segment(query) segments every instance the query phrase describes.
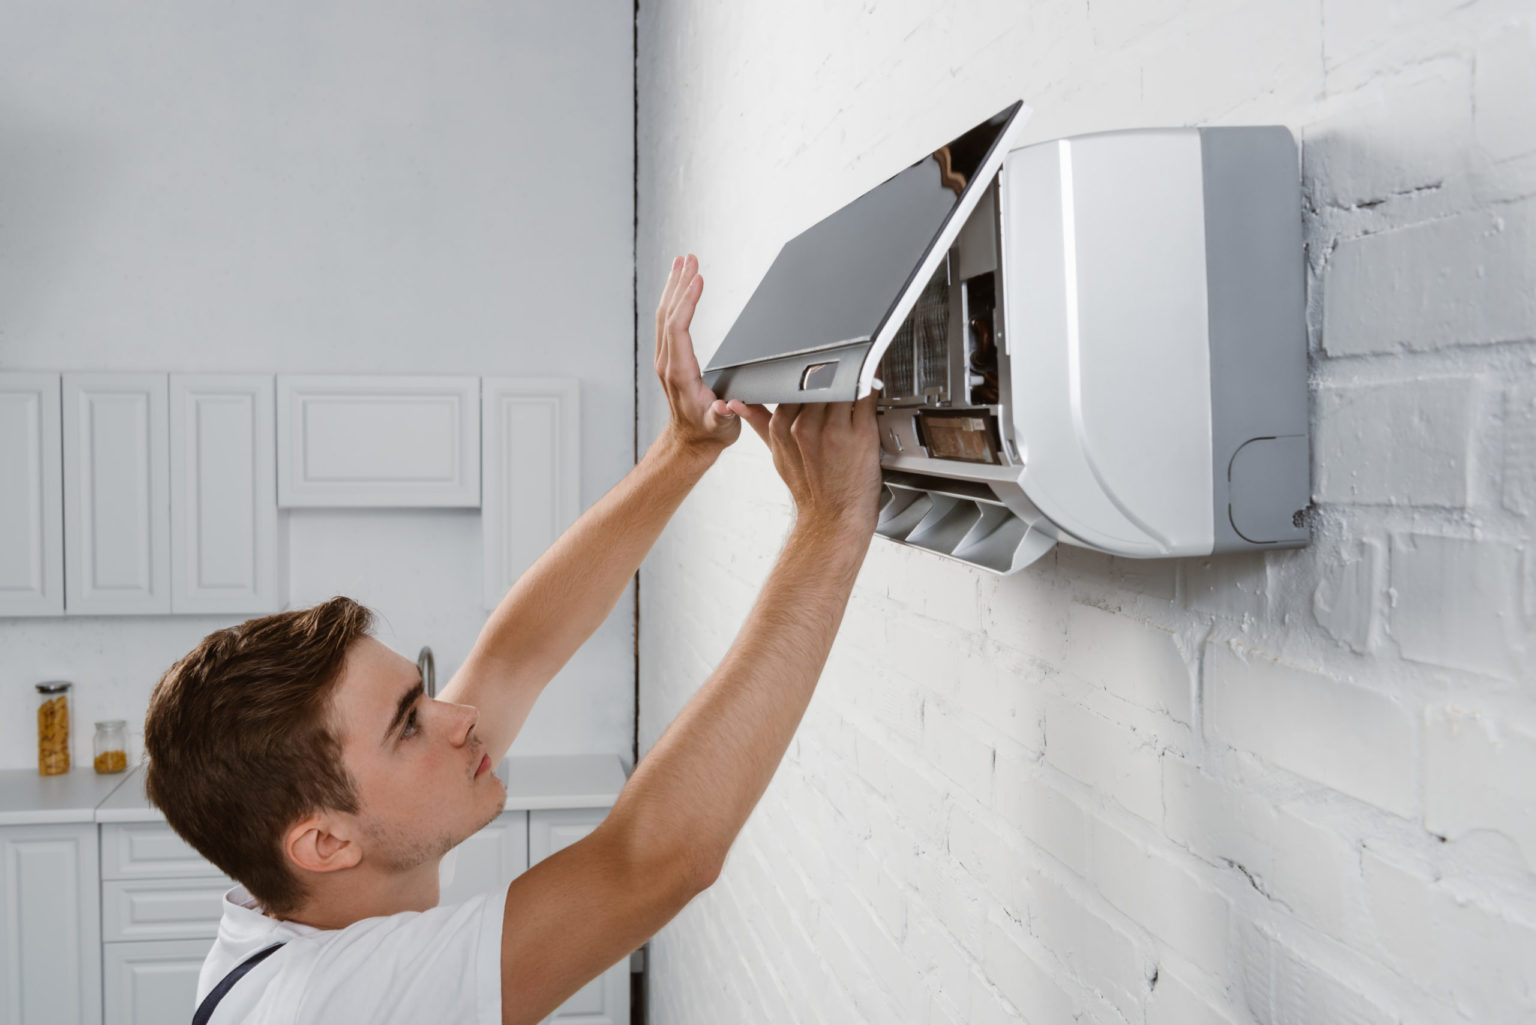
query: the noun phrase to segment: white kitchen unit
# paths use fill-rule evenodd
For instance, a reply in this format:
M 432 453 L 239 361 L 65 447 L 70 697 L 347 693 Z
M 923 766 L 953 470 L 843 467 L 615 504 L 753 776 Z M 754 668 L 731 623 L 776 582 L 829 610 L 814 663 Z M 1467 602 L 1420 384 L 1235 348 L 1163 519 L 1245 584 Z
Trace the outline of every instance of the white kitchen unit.
M 480 385 L 477 376 L 277 375 L 278 501 L 281 507 L 478 507 L 480 503 Z
M 630 1019 L 629 1010 L 630 998 L 627 958 L 625 963 L 612 969 L 590 982 L 570 998 L 546 1021 L 563 1025 L 627 1025 Z M 529 860 L 530 866 L 585 837 L 602 821 L 605 809 L 542 809 L 529 811 Z
M 52 373 L 0 373 L 0 616 L 60 615 L 64 608 L 61 454 L 60 374 Z
M 122 776 L 102 777 L 86 770 L 44 778 L 29 770 L 0 771 L 0 1025 L 100 1025 L 102 1018 L 98 843 L 93 809 L 120 783 Z
M 519 577 L 578 515 L 580 473 L 579 384 L 576 379 L 485 378 L 482 391 L 484 464 L 482 523 L 484 562 L 484 608 L 493 609 Z
M 170 594 L 168 440 L 168 382 L 165 374 L 64 374 L 62 382 L 66 608 L 72 614 L 170 613 Z
M 29 770 L 0 770 L 0 1025 L 152 1025 L 190 1020 L 199 970 L 216 933 L 223 895 L 232 883 L 175 835 L 145 799 L 141 768 L 121 776 L 99 776 L 88 770 L 44 778 Z M 459 846 L 445 862 L 442 901 L 450 902 L 505 885 L 532 864 L 589 833 L 606 814 L 626 780 L 619 760 L 611 755 L 508 758 L 497 770 L 509 784 L 505 809 L 498 819 Z M 627 958 L 579 992 L 546 1021 L 551 1025 L 625 1025 L 629 1020 L 630 967 Z
M 271 612 L 280 609 L 277 552 L 278 538 L 275 470 L 274 381 L 271 375 L 175 375 L 170 375 L 171 609 L 173 613 Z

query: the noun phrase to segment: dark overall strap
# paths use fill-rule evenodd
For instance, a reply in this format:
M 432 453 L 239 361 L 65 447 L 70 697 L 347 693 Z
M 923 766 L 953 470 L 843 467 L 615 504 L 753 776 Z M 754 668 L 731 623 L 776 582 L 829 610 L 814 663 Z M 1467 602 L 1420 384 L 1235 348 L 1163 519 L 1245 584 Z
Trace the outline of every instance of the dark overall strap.
M 257 965 L 281 947 L 284 943 L 280 942 L 254 953 L 227 974 L 207 995 L 197 1009 L 191 1025 L 207 1025 L 217 1005 L 233 986 L 246 974 Z

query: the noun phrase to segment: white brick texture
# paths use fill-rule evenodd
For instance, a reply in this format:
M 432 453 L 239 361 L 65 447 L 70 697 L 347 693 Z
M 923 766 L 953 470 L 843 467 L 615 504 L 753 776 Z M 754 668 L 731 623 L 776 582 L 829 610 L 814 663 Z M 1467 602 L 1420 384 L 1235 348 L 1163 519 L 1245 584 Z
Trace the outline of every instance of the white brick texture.
M 802 730 L 714 885 L 651 941 L 649 1015 L 655 1024 L 968 1025 L 1498 1025 L 1536 1021 L 1536 375 L 1536 19 L 1527 0 L 1091 0 L 733 4 L 640 0 L 637 24 L 639 390 L 642 438 L 660 429 L 666 406 L 649 372 L 648 315 L 674 253 L 698 252 L 708 284 L 692 332 L 706 361 L 784 241 L 952 134 L 1022 96 L 1035 110 L 1027 142 L 1119 127 L 1284 123 L 1300 142 L 1307 298 L 1314 544 L 1298 551 L 1141 562 L 1064 548 L 1006 579 L 876 540 Z M 642 757 L 729 646 L 781 544 L 792 509 L 761 444 L 748 432 L 685 503 L 641 572 L 638 719 Z

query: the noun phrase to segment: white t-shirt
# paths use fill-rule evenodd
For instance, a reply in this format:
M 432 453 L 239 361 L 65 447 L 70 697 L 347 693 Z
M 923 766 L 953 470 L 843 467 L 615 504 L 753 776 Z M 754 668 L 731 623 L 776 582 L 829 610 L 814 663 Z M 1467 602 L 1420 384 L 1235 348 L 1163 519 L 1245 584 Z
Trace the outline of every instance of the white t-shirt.
M 371 1024 L 436 1022 L 500 1024 L 501 1020 L 500 951 L 506 887 L 454 905 L 365 919 L 340 930 L 326 930 L 265 917 L 245 888 L 236 886 L 225 894 L 218 936 L 200 972 L 197 1003 L 231 971 L 251 955 L 280 941 L 286 945 L 254 967 L 224 995 L 209 1025 L 301 1025 L 317 1023 L 367 1022 Z

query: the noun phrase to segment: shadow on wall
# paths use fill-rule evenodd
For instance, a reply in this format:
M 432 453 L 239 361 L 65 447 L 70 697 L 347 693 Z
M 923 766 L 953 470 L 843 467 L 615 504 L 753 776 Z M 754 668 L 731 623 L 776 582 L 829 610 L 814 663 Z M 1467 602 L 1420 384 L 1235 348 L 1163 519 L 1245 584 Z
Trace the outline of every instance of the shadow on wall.
M 72 279 L 64 271 L 79 252 L 74 243 L 85 236 L 82 228 L 100 208 L 111 163 L 98 141 L 70 133 L 66 125 L 36 122 L 0 98 L 0 365 L 6 364 L 3 341 L 29 329 L 43 312 L 71 298 L 54 292 L 57 283 Z

